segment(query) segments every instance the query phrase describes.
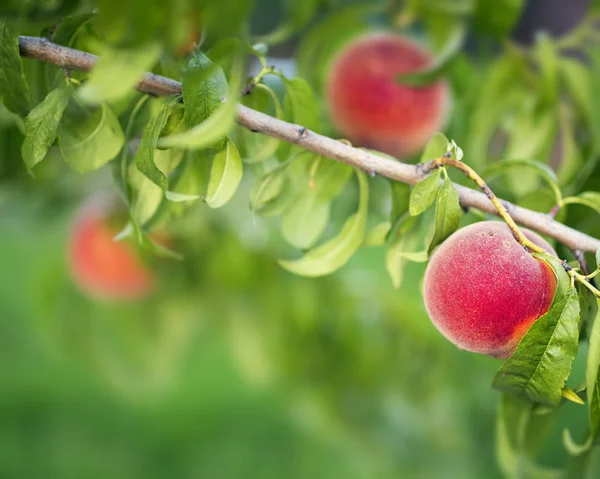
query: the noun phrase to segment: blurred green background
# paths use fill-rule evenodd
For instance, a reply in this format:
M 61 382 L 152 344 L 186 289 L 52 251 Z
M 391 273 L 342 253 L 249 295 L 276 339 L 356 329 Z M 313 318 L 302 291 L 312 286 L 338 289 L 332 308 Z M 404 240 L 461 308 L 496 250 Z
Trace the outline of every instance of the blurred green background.
M 59 158 L 48 158 L 30 179 L 19 157 L 21 135 L 5 114 L 0 119 L 0 478 L 284 478 L 501 478 L 495 459 L 495 416 L 500 396 L 489 384 L 501 362 L 458 350 L 438 333 L 425 313 L 420 290 L 424 265 L 409 264 L 401 289 L 395 291 L 384 268 L 384 248 L 362 248 L 343 269 L 330 277 L 311 279 L 296 277 L 280 268 L 276 261 L 286 250 L 272 222 L 252 217 L 247 201 L 250 184 L 244 184 L 231 203 L 217 212 L 201 204 L 170 225 L 176 248 L 185 255 L 185 262 L 155 260 L 161 280 L 159 290 L 147 300 L 121 304 L 94 302 L 79 291 L 68 274 L 65 260 L 68 236 L 75 212 L 90 194 L 112 188 L 107 170 L 83 177 L 66 169 Z M 541 451 L 541 464 L 555 467 L 568 460 L 560 439 L 563 428 L 568 424 L 576 438 L 586 413 L 584 409 L 568 403 L 553 426 L 554 432 Z M 526 41 L 548 14 L 532 2 L 516 32 Z M 256 28 L 268 32 L 278 21 L 280 2 L 261 0 Z M 558 7 L 544 26 L 561 31 L 583 2 L 573 2 L 570 9 Z M 372 193 L 375 205 L 388 191 L 384 179 L 374 179 Z M 355 202 L 351 191 L 346 205 L 342 200 L 338 218 Z M 574 384 L 582 377 L 583 360 L 575 364 Z M 284 56 L 293 45 L 284 45 L 273 53 Z

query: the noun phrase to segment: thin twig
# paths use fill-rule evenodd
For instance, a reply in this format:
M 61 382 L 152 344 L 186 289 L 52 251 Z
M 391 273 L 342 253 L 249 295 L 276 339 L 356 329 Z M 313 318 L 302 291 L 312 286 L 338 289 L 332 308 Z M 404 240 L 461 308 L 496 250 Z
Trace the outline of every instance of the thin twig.
M 341 142 L 318 134 L 303 127 L 286 122 L 238 104 L 237 109 L 237 122 L 248 129 L 300 145 L 305 149 L 375 174 L 408 184 L 414 184 L 423 179 L 426 175 L 422 168 L 391 160 L 370 152 L 352 147 Z M 600 246 L 600 240 L 555 221 L 546 214 L 536 212 L 510 204 L 502 200 L 498 200 L 508 211 L 515 222 L 549 236 L 571 248 L 591 252 L 595 252 Z M 19 45 L 22 56 L 31 58 L 71 69 L 87 71 L 91 70 L 97 60 L 97 56 L 91 54 L 55 44 L 44 38 L 20 36 Z M 148 72 L 136 87 L 141 91 L 162 97 L 181 92 L 181 82 Z M 472 207 L 491 214 L 499 215 L 498 210 L 483 193 L 455 184 L 462 207 Z

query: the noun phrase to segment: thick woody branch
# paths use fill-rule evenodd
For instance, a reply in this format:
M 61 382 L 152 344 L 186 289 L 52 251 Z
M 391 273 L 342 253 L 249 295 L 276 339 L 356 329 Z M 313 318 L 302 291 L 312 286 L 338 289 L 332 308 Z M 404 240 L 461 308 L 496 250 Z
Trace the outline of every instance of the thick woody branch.
M 354 148 L 339 141 L 320 135 L 301 126 L 289 123 L 272 117 L 239 104 L 237 110 L 237 122 L 252 131 L 268 135 L 300 146 L 305 149 L 390 179 L 409 184 L 414 184 L 423 179 L 427 174 L 420 166 L 409 165 L 382 157 L 361 149 Z M 513 205 L 503 200 L 497 200 L 502 203 L 516 222 L 553 238 L 574 250 L 594 252 L 600 247 L 600 240 L 592 237 L 553 220 L 550 216 Z M 43 38 L 21 36 L 19 40 L 20 55 L 70 69 L 90 71 L 99 57 L 91 54 L 55 44 Z M 181 83 L 155 74 L 147 73 L 137 86 L 140 91 L 159 96 L 163 96 L 181 92 Z M 492 202 L 483 193 L 455 184 L 462 206 L 475 208 L 488 213 L 498 215 L 498 211 Z

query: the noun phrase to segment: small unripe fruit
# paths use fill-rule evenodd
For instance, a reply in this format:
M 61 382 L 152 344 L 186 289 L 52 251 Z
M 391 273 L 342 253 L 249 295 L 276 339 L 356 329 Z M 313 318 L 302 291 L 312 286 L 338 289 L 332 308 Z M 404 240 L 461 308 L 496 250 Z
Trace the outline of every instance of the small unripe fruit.
M 500 358 L 508 358 L 534 321 L 546 313 L 551 306 L 557 285 L 555 274 L 547 264 L 535 258 L 516 241 L 507 225 L 498 221 L 485 221 L 462 228 L 449 237 L 434 253 L 426 269 L 423 292 L 425 305 L 432 321 L 442 334 L 461 349 Z M 538 235 L 523 228 L 525 236 L 551 254 L 556 254 L 552 247 Z
M 142 262 L 133 246 L 123 241 L 115 242 L 114 237 L 119 231 L 111 225 L 110 218 L 112 210 L 106 202 L 94 201 L 83 206 L 75 220 L 70 235 L 68 247 L 68 265 L 74 281 L 83 292 L 95 299 L 118 301 L 138 299 L 147 295 L 154 289 L 156 282 L 152 271 Z
M 442 128 L 448 99 L 448 89 L 446 83 L 442 81 L 423 86 L 406 86 L 395 80 L 401 74 L 412 73 L 429 67 L 433 60 L 428 52 L 409 38 L 388 33 L 370 33 L 351 42 L 337 55 L 332 64 L 326 87 L 326 98 L 331 118 L 337 129 L 357 146 L 372 148 L 396 157 L 402 158 L 422 150 L 434 133 Z

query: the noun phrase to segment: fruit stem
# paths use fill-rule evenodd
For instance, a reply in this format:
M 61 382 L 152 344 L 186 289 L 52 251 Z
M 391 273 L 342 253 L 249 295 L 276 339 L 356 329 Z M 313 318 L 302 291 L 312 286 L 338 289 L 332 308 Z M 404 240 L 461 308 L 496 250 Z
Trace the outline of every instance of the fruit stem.
M 431 161 L 425 168 L 427 171 L 443 166 L 448 166 L 456 168 L 460 170 L 480 188 L 496 208 L 499 214 L 508 226 L 518 243 L 524 247 L 534 252 L 543 253 L 543 249 L 528 239 L 517 225 L 504 205 L 494 193 L 491 189 L 476 171 L 461 161 L 444 156 Z

